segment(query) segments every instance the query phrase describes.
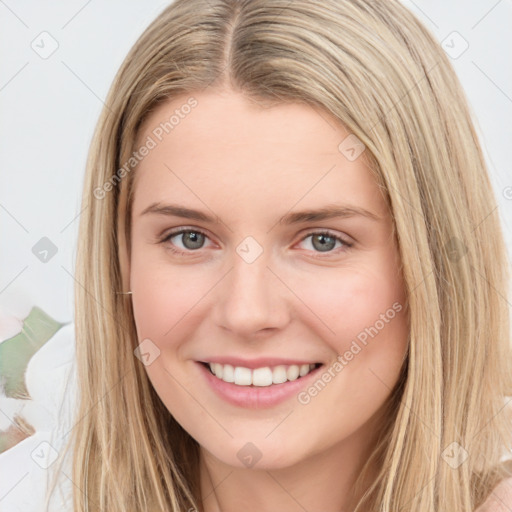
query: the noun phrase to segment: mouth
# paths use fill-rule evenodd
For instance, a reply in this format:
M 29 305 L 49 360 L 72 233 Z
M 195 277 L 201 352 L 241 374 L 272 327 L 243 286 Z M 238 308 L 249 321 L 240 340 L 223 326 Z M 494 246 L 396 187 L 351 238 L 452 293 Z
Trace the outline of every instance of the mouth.
M 213 375 L 220 380 L 237 386 L 252 387 L 266 387 L 299 380 L 322 366 L 324 363 L 311 363 L 269 366 L 265 366 L 257 368 L 249 368 L 241 366 L 235 366 L 228 364 L 198 361 L 202 365 Z

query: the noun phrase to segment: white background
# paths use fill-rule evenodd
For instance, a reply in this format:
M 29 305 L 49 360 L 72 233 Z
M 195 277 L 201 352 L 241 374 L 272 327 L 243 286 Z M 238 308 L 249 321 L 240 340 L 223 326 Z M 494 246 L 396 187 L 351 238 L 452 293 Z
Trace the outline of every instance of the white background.
M 169 2 L 160 0 L 117 0 L 28 1 L 0 0 L 0 44 L 3 49 L 0 70 L 0 248 L 0 311 L 26 314 L 34 303 L 56 319 L 65 323 L 73 320 L 74 262 L 81 192 L 86 156 L 94 127 L 113 77 L 129 49 L 143 30 Z M 512 185 L 511 161 L 512 157 L 512 4 L 511 0 L 448 1 L 444 0 L 402 0 L 440 41 L 456 30 L 469 44 L 469 48 L 453 62 L 469 98 L 489 166 L 498 201 L 509 251 L 512 246 L 512 199 L 506 199 L 504 191 Z M 47 59 L 41 58 L 30 46 L 44 30 L 58 42 L 58 49 Z M 49 237 L 59 252 L 45 264 L 32 254 L 32 247 L 43 237 Z

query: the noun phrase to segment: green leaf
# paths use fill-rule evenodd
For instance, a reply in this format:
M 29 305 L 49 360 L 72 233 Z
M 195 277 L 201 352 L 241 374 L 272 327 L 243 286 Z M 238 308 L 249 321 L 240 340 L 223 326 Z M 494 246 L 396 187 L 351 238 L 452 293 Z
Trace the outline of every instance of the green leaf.
M 38 307 L 34 306 L 27 317 L 23 320 L 22 331 L 13 337 L 6 340 L 0 344 L 0 380 L 6 396 L 12 398 L 30 398 L 26 387 L 25 376 L 27 365 L 30 359 L 60 328 L 67 324 L 59 323 Z

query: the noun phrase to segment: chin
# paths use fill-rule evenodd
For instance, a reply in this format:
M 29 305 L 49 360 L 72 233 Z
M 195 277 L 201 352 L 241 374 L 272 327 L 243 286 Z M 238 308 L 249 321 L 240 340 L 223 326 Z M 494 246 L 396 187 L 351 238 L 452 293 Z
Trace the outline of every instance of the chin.
M 305 459 L 308 455 L 297 447 L 285 447 L 280 439 L 270 442 L 268 440 L 256 441 L 250 441 L 251 436 L 248 437 L 231 439 L 229 443 L 220 443 L 210 447 L 202 445 L 202 448 L 207 451 L 209 456 L 212 456 L 220 462 L 229 466 L 241 469 L 262 470 L 275 470 L 284 469 L 293 466 Z M 280 448 L 276 447 L 276 441 Z

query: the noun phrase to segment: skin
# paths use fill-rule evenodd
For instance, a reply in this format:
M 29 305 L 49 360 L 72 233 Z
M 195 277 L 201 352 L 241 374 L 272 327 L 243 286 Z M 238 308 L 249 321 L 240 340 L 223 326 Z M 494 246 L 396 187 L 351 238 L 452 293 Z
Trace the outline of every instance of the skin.
M 408 332 L 404 284 L 399 270 L 400 260 L 386 203 L 367 165 L 364 152 L 352 162 L 337 147 L 350 133 L 328 113 L 297 102 L 265 108 L 232 91 L 211 91 L 194 94 L 199 104 L 138 164 L 132 215 L 132 242 L 129 274 L 138 340 L 149 339 L 161 352 L 146 368 L 150 381 L 170 412 L 201 447 L 201 484 L 206 512 L 237 512 L 241 510 L 294 512 L 303 510 L 333 512 L 352 510 L 359 496 L 353 493 L 353 482 L 372 450 L 385 401 L 397 381 L 407 348 Z M 329 365 L 348 350 L 358 334 L 374 324 L 396 302 L 402 308 L 308 404 L 299 403 L 296 396 L 268 409 L 255 409 L 233 406 L 217 396 L 205 381 L 196 362 L 211 356 L 233 355 L 250 359 L 262 356 L 297 357 Z M 330 204 L 364 208 L 380 218 L 376 220 L 359 215 L 287 225 L 278 222 L 287 213 L 320 208 Z M 218 217 L 218 224 L 142 211 L 154 202 L 179 204 Z M 142 125 L 138 139 L 139 146 L 164 121 L 192 95 L 185 95 L 159 106 Z M 248 264 L 235 250 L 247 236 L 253 237 L 264 251 L 254 262 Z M 236 455 L 250 440 L 262 456 L 253 467 L 246 467 Z M 330 238 L 327 252 L 308 234 L 326 229 L 352 244 L 351 248 Z M 173 229 L 182 227 L 206 233 L 204 240 L 181 234 L 159 244 Z M 184 251 L 184 255 L 173 254 L 171 247 Z

